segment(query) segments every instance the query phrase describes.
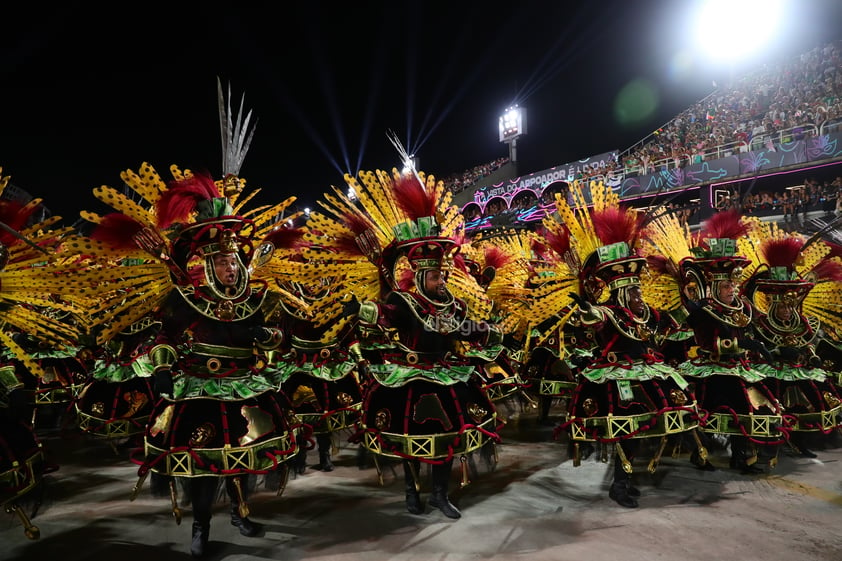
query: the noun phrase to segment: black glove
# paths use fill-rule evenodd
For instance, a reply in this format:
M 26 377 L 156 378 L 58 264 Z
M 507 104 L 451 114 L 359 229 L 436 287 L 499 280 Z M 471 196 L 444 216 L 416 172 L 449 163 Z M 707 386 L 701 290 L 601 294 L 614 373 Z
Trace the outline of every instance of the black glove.
M 590 363 L 594 358 L 583 354 L 574 353 L 570 355 L 569 361 L 574 364 L 577 368 L 582 368 Z
M 342 315 L 345 317 L 354 317 L 358 315 L 361 306 L 355 295 L 352 294 L 349 300 L 343 304 L 343 308 Z
M 258 343 L 264 344 L 270 342 L 273 336 L 273 332 L 268 328 L 261 326 L 253 326 L 248 328 L 248 332 L 251 338 Z
M 740 348 L 752 351 L 762 356 L 766 361 L 770 363 L 774 361 L 772 354 L 761 341 L 753 339 L 740 339 L 738 342 Z
M 12 340 L 23 349 L 28 352 L 35 352 L 38 348 L 39 342 L 36 338 L 32 337 L 26 333 L 18 332 L 11 336 Z
M 782 361 L 794 362 L 798 360 L 800 353 L 800 349 L 792 347 L 777 347 L 772 351 L 773 355 L 778 355 Z
M 593 307 L 591 303 L 585 298 L 581 296 L 576 293 L 571 292 L 569 295 L 574 302 L 579 308 L 582 312 L 587 313 L 591 312 Z
M 168 367 L 163 369 L 159 370 L 153 374 L 153 388 L 156 394 L 160 396 L 172 397 L 174 389 L 173 384 L 172 372 Z

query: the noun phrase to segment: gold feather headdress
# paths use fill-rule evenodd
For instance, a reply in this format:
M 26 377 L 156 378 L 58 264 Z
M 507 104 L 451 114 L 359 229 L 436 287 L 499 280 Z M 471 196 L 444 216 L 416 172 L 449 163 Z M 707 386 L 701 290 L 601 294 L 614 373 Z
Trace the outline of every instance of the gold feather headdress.
M 73 263 L 64 263 L 55 250 L 71 231 L 72 227 L 55 227 L 61 220 L 60 215 L 39 219 L 35 216 L 43 200 L 36 198 L 24 204 L 6 199 L 0 199 L 0 263 L 0 342 L 37 377 L 45 375 L 40 366 L 12 337 L 15 332 L 24 333 L 57 348 L 75 346 L 89 326 L 87 309 L 59 296 L 69 280 L 80 267 Z M 9 183 L 10 176 L 3 176 L 0 167 L 0 197 Z
M 406 174 L 394 169 L 390 173 L 382 170 L 359 172 L 357 178 L 346 173 L 345 180 L 351 196 L 334 186 L 318 203 L 325 212 L 312 212 L 307 222 L 305 239 L 311 246 L 303 251 L 304 262 L 289 274 L 310 282 L 314 276 L 329 276 L 337 282 L 334 292 L 346 298 L 352 295 L 359 300 L 379 300 L 393 290 L 412 289 L 408 282 L 417 272 L 432 268 L 444 268 L 449 272 L 448 286 L 454 295 L 467 301 L 470 315 L 473 319 L 485 319 L 491 311 L 491 301 L 473 277 L 453 264 L 456 241 L 463 224 L 458 208 L 451 203 L 452 194 L 434 176 L 412 170 Z M 349 318 L 341 317 L 342 301 L 328 299 L 319 303 L 316 312 L 318 325 L 335 322 L 327 337 L 345 328 Z

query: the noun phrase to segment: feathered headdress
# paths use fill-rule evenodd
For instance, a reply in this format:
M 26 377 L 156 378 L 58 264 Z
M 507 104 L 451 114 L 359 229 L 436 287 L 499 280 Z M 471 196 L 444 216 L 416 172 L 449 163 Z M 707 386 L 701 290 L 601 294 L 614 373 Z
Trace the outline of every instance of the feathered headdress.
M 766 311 L 771 302 L 781 300 L 797 306 L 800 301 L 804 314 L 818 318 L 825 324 L 837 331 L 842 325 L 842 315 L 836 310 L 842 298 L 842 258 L 833 255 L 832 248 L 820 239 L 808 244 L 803 236 L 786 232 L 772 222 L 763 222 L 756 218 L 743 219 L 749 233 L 741 248 L 751 255 L 753 266 L 750 279 L 746 283 L 748 295 L 762 311 Z
M 740 286 L 748 276 L 748 268 L 752 261 L 741 252 L 747 231 L 747 227 L 738 211 L 727 211 L 715 214 L 703 223 L 698 234 L 692 237 L 690 249 L 691 255 L 681 261 L 678 265 L 682 293 L 682 298 L 696 300 L 706 297 L 716 297 L 714 286 L 723 281 L 730 281 Z
M 90 310 L 98 320 L 100 329 L 98 341 L 103 342 L 152 312 L 175 287 L 189 289 L 207 281 L 207 271 L 201 262 L 215 253 L 236 253 L 241 259 L 245 275 L 261 283 L 262 268 L 270 260 L 279 242 L 277 235 L 266 241 L 284 216 L 288 221 L 297 218 L 301 213 L 285 216 L 285 212 L 295 199 L 291 197 L 278 204 L 246 211 L 244 207 L 260 190 L 254 190 L 246 197 L 241 197 L 246 182 L 237 175 L 253 134 L 250 113 L 243 119 L 241 102 L 239 115 L 233 117 L 218 80 L 218 90 L 223 150 L 223 179 L 214 181 L 207 172 L 195 173 L 170 165 L 171 180 L 164 180 L 150 164 L 144 162 L 138 172 L 127 170 L 120 174 L 126 188 L 121 191 L 107 186 L 95 188 L 93 195 L 115 211 L 105 215 L 84 211 L 80 215 L 95 225 L 90 236 L 72 236 L 62 244 L 62 254 L 70 257 L 84 255 L 96 260 L 97 266 L 73 278 L 71 294 L 94 299 Z
M 0 342 L 35 375 L 41 377 L 46 376 L 39 363 L 11 338 L 12 331 L 28 334 L 57 348 L 76 345 L 88 327 L 85 308 L 56 297 L 77 279 L 74 273 L 82 271 L 82 266 L 66 263 L 56 255 L 57 249 L 64 238 L 72 232 L 72 228 L 53 228 L 61 219 L 60 215 L 38 220 L 34 218 L 43 201 L 39 198 L 24 204 L 8 200 L 0 200 L 0 321 L 7 327 L 0 331 Z M 76 323 L 67 323 L 56 318 L 55 311 L 83 320 Z M 9 183 L 9 176 L 3 176 L 0 167 L 0 195 Z
M 612 291 L 640 282 L 640 274 L 645 265 L 645 260 L 635 253 L 644 223 L 634 209 L 621 207 L 618 195 L 603 183 L 591 182 L 588 197 L 578 181 L 570 186 L 572 204 L 558 193 L 555 199 L 557 214 L 544 219 L 543 246 L 552 249 L 547 256 L 553 256 L 545 264 L 535 263 L 534 268 L 533 283 L 537 285 L 533 295 L 533 325 L 546 325 L 547 320 L 555 323 L 538 336 L 538 345 L 567 321 L 576 308 L 571 294 L 582 296 L 595 303 L 604 302 Z

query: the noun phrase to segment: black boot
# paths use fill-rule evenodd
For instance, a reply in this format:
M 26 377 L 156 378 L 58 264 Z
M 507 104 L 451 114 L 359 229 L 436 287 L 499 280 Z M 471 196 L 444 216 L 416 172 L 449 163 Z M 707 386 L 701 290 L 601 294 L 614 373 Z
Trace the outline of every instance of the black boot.
M 615 481 L 611 486 L 609 490 L 609 498 L 615 501 L 621 506 L 628 508 L 637 508 L 639 505 L 637 500 L 631 494 L 630 489 L 635 489 L 629 486 L 627 481 Z M 635 490 L 639 496 L 639 491 Z
M 206 553 L 213 502 L 215 499 L 219 481 L 214 477 L 198 477 L 190 479 L 187 488 L 190 499 L 193 515 L 191 550 L 191 555 L 195 557 L 201 557 Z
M 545 426 L 552 426 L 554 425 L 553 421 L 549 419 L 549 414 L 552 402 L 552 398 L 548 396 L 539 396 L 539 402 L 540 406 L 539 413 L 537 420 L 538 424 Z
M 292 462 L 292 466 L 295 473 L 300 475 L 305 473 L 306 469 L 307 448 L 308 442 L 307 438 L 299 433 L 297 440 L 298 448 L 299 451 Z
M 417 475 L 421 464 L 417 461 L 412 461 L 412 465 L 409 460 L 404 460 L 403 464 L 405 476 L 406 502 L 407 511 L 413 514 L 424 514 L 424 507 L 421 501 L 419 493 L 416 487 L 416 483 L 412 468 L 410 466 L 414 467 L 415 474 Z
M 791 437 L 790 442 L 793 447 L 802 457 L 811 458 L 817 458 L 817 454 L 808 449 L 805 443 L 805 439 L 803 434 L 799 433 L 793 433 Z
M 334 467 L 331 461 L 331 449 L 332 443 L 330 434 L 324 435 L 317 435 L 317 440 L 319 455 L 319 464 L 316 468 L 322 471 L 327 472 L 333 471 Z
M 430 506 L 437 508 L 448 518 L 457 519 L 461 517 L 460 511 L 449 501 L 448 492 L 449 480 L 452 467 L 452 459 L 440 465 L 433 465 L 432 469 L 433 489 L 429 501 Z
M 192 528 L 191 555 L 198 558 L 204 556 L 209 536 L 209 522 L 193 521 Z
M 247 484 L 248 476 L 237 476 L 240 483 L 240 492 L 238 492 L 235 478 L 226 478 L 226 489 L 231 505 L 231 525 L 237 527 L 242 536 L 253 537 L 257 535 L 261 529 L 261 525 L 252 521 L 247 517 L 241 517 L 239 510 L 240 500 L 246 500 L 248 491 Z M 242 497 L 240 495 L 241 491 Z
M 692 452 L 691 451 L 690 460 L 694 465 L 697 469 L 705 471 L 716 471 L 716 468 L 708 459 L 702 460 L 700 456 L 698 449 L 697 449 Z
M 356 456 L 356 464 L 359 470 L 365 470 L 368 466 L 368 450 L 360 444 L 357 449 Z
M 251 521 L 248 517 L 241 517 L 239 514 L 238 504 L 233 504 L 231 510 L 231 524 L 239 528 L 241 535 L 248 537 L 254 537 L 261 531 L 261 524 Z
M 764 470 L 756 466 L 757 456 L 752 449 L 747 437 L 737 436 L 731 436 L 731 450 L 730 467 L 734 469 L 739 469 L 743 475 L 754 475 L 764 473 Z
M 609 498 L 626 508 L 637 508 L 639 505 L 635 497 L 640 496 L 639 490 L 631 485 L 631 474 L 625 471 L 623 467 L 623 462 L 618 452 L 614 459 L 614 479 L 609 491 Z M 634 452 L 636 448 L 636 443 L 628 442 L 622 442 L 616 444 L 621 447 L 628 462 L 632 462 Z

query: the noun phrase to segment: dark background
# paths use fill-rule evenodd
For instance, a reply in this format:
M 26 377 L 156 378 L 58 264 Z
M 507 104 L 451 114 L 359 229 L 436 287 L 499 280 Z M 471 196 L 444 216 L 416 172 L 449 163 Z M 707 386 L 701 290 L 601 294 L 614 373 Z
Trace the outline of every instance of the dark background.
M 236 4 L 128 2 L 79 7 L 67 3 L 20 8 L 5 16 L 0 53 L 3 72 L 0 165 L 14 184 L 43 199 L 55 214 L 75 218 L 81 209 L 97 209 L 91 189 L 102 184 L 120 187 L 119 173 L 149 161 L 167 179 L 170 164 L 222 174 L 216 80 L 231 84 L 235 105 L 243 94 L 257 121 L 255 137 L 241 171 L 249 186 L 262 188 L 259 200 L 272 203 L 295 194 L 301 206 L 310 206 L 332 185 L 343 187 L 342 173 L 362 169 L 387 169 L 401 164 L 385 133 L 391 128 L 419 158 L 419 169 L 442 178 L 508 154 L 508 145 L 498 142 L 497 119 L 514 102 L 528 109 L 528 134 L 518 141 L 519 172 L 528 173 L 611 150 L 628 148 L 743 68 L 710 65 L 688 47 L 695 0 L 466 2 L 393 1 L 378 2 L 241 2 Z M 842 36 L 842 2 L 831 0 L 794 1 L 780 40 L 763 51 L 763 61 L 799 53 Z M 732 41 L 735 54 L 754 39 L 750 21 L 743 34 L 723 40 Z

